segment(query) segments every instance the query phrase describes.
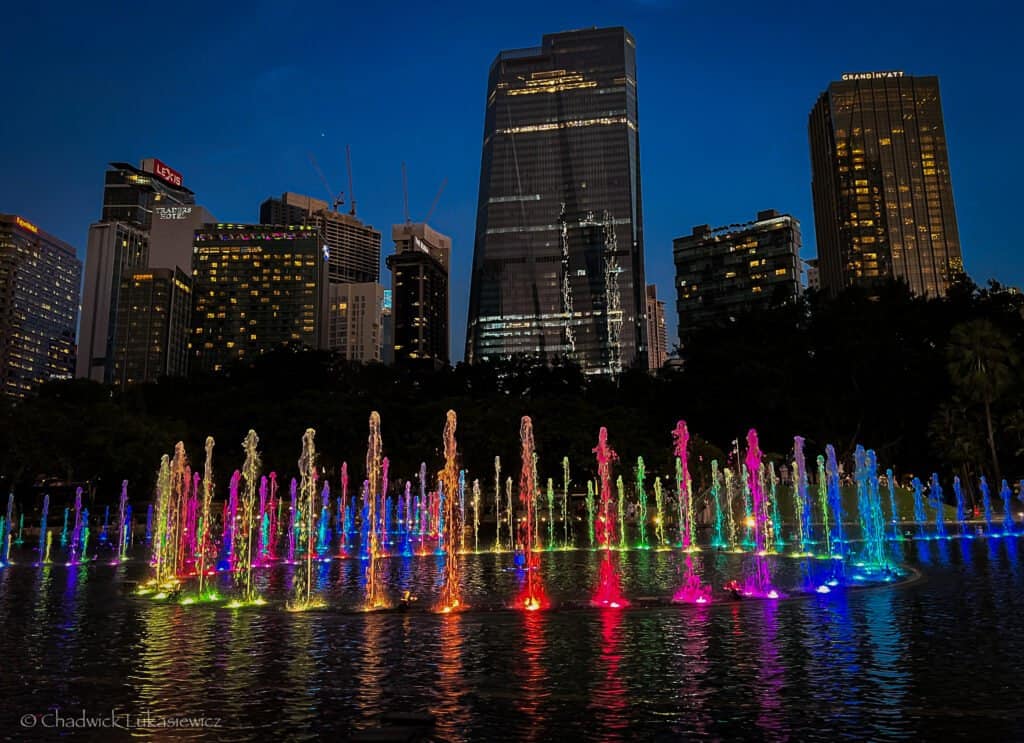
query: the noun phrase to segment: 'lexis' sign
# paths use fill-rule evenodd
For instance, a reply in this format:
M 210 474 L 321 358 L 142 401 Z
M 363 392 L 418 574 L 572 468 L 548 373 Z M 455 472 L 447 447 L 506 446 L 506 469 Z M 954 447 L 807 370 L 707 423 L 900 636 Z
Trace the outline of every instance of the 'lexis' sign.
M 153 161 L 153 171 L 154 175 L 175 186 L 181 187 L 183 183 L 182 175 L 159 160 L 154 158 Z
M 20 217 L 21 216 L 16 216 L 15 219 L 16 225 L 21 228 L 31 232 L 38 235 L 39 228 L 35 225 Z
M 880 79 L 901 78 L 905 75 L 903 71 L 882 71 L 878 72 L 842 73 L 841 81 L 867 80 Z

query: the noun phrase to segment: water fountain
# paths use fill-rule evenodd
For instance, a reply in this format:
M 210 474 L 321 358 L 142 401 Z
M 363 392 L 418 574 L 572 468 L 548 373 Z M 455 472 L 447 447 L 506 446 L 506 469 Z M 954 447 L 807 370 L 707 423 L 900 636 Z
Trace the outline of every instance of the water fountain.
M 496 456 L 494 459 L 495 481 L 495 511 L 496 535 L 494 549 L 495 552 L 501 552 L 503 548 L 501 536 L 502 532 L 502 504 L 501 481 L 501 466 L 500 457 Z
M 655 524 L 655 535 L 658 541 L 658 546 L 659 550 L 664 550 L 668 549 L 668 545 L 665 527 L 664 504 L 664 495 L 660 477 L 654 477 L 654 486 L 656 514 L 654 522 Z M 593 513 L 588 515 L 592 530 Z M 592 500 L 592 495 L 588 495 L 588 497 Z
M 983 509 L 986 528 L 986 534 L 992 536 L 997 536 L 994 529 L 993 522 L 994 519 L 992 506 L 990 489 L 986 479 L 983 475 L 980 479 L 980 484 L 979 488 L 982 496 Z
M 521 466 L 519 497 L 525 515 L 520 524 L 520 534 L 519 539 L 524 558 L 523 563 L 525 575 L 523 588 L 514 605 L 528 611 L 533 611 L 546 607 L 548 603 L 539 575 L 540 563 L 539 553 L 535 548 L 536 493 L 537 489 L 535 459 L 535 448 L 532 421 L 529 416 L 523 416 L 521 420 L 520 435 L 522 468 Z
M 755 570 L 751 579 L 746 583 L 744 594 L 777 599 L 778 594 L 772 585 L 768 562 L 763 558 L 767 552 L 768 540 L 767 524 L 768 520 L 768 505 L 760 474 L 763 468 L 762 455 L 755 429 L 749 429 L 747 436 L 747 452 L 745 460 L 746 471 L 750 474 L 748 480 L 754 515 L 754 530 Z
M 563 547 L 567 549 L 571 548 L 573 544 L 569 518 L 569 512 L 568 507 L 570 483 L 570 464 L 568 456 L 564 456 L 562 464 L 563 474 L 563 483 L 561 513 L 563 525 Z
M 812 529 L 813 519 L 813 511 L 809 494 L 808 479 L 804 449 L 805 439 L 800 436 L 794 436 L 794 460 L 793 465 L 794 487 L 794 502 L 798 537 L 797 542 L 801 553 L 808 554 L 814 541 Z
M 826 445 L 826 484 L 828 495 L 828 503 L 833 516 L 834 528 L 831 538 L 832 554 L 842 557 L 845 553 L 844 515 L 840 489 L 840 474 L 835 452 L 833 445 Z
M 592 481 L 588 480 L 587 485 L 586 506 L 588 522 L 588 527 L 589 545 L 592 550 L 595 546 L 595 502 L 594 485 Z
M 933 473 L 928 495 L 932 505 L 936 510 L 935 524 L 936 528 L 936 538 L 945 538 L 946 536 L 944 513 L 944 503 L 942 490 L 937 473 Z
M 690 436 L 685 421 L 680 420 L 673 431 L 674 451 L 676 459 L 676 470 L 680 541 L 683 550 L 689 552 L 698 550 L 695 533 L 696 531 L 694 498 L 688 460 L 688 447 Z
M 728 545 L 725 538 L 724 525 L 724 516 L 722 502 L 722 484 L 717 459 L 712 459 L 711 464 L 711 476 L 710 495 L 714 510 L 714 523 L 711 541 L 711 546 L 716 549 L 725 549 Z
M 1003 479 L 1001 485 L 1000 493 L 1003 504 L 1003 511 L 1004 515 L 1003 522 L 1003 528 L 1004 534 L 1009 534 L 1013 533 L 1014 522 L 1010 503 L 1012 495 L 1011 489 L 1007 481 Z
M 611 504 L 612 499 L 611 468 L 612 462 L 618 457 L 608 444 L 606 427 L 600 427 L 598 446 L 593 450 L 597 459 L 600 488 L 600 509 L 595 526 L 597 542 L 603 553 L 599 573 L 598 586 L 591 603 L 596 606 L 604 608 L 621 608 L 629 604 L 622 596 L 618 571 L 612 557 L 612 543 L 615 527 Z
M 479 523 L 481 496 L 480 484 L 478 479 L 474 479 L 472 487 L 473 524 L 474 544 L 474 552 L 479 553 Z M 407 489 L 407 499 L 408 497 L 408 487 Z
M 645 484 L 646 472 L 643 457 L 638 457 L 636 469 L 636 486 L 638 501 L 637 517 L 639 529 L 639 540 L 637 546 L 641 549 L 649 549 L 650 546 L 647 541 L 647 498 Z
M 82 514 L 82 497 L 83 491 L 80 487 L 76 489 L 74 504 L 74 508 L 75 518 L 70 540 L 70 558 L 67 565 L 76 565 L 79 561 L 83 525 Z
M 456 545 L 456 537 L 463 533 L 463 525 L 461 515 L 454 496 L 460 477 L 457 462 L 457 444 L 455 435 L 457 424 L 456 412 L 449 410 L 446 415 L 446 421 L 443 434 L 445 465 L 440 477 L 442 489 L 451 494 L 446 500 L 444 515 L 444 542 L 449 545 L 444 562 L 444 578 L 441 589 L 441 595 L 437 610 L 444 612 L 450 612 L 462 608 L 460 559 Z
M 300 483 L 295 520 L 296 532 L 296 540 L 303 550 L 304 564 L 297 565 L 292 577 L 291 596 L 288 605 L 290 611 L 299 611 L 319 606 L 320 602 L 313 599 L 312 592 L 313 565 L 315 550 L 315 506 L 317 475 L 315 441 L 315 429 L 307 428 L 302 438 L 302 450 L 298 464 Z
M 118 511 L 118 529 L 117 546 L 115 552 L 116 560 L 123 560 L 127 558 L 128 545 L 127 541 L 129 525 L 128 498 L 127 487 L 128 489 L 128 480 L 123 480 Z M 45 508 L 48 504 L 48 497 L 44 505 L 43 531 L 45 531 Z
M 234 607 L 261 602 L 253 582 L 253 569 L 255 557 L 253 550 L 256 539 L 257 524 L 255 520 L 256 497 L 259 484 L 261 468 L 261 460 L 258 450 L 259 439 L 255 431 L 250 429 L 242 443 L 245 456 L 242 471 L 241 514 L 235 527 L 236 533 L 237 554 L 234 582 L 239 597 L 229 605 Z
M 47 519 L 50 499 L 49 494 L 45 494 L 42 505 L 39 539 L 39 554 L 41 563 L 46 564 L 49 562 L 46 546 L 50 536 L 47 530 Z
M 954 477 L 953 486 L 956 502 L 956 519 L 960 529 L 960 537 L 966 537 L 970 536 L 967 532 L 967 522 L 965 510 L 965 503 L 960 478 L 957 476 Z
M 918 538 L 925 539 L 925 526 L 927 519 L 924 505 L 923 492 L 923 484 L 917 477 L 914 477 L 911 484 L 913 492 L 914 502 L 914 518 L 918 528 Z
M 367 518 L 369 525 L 368 561 L 365 574 L 366 590 L 364 606 L 367 611 L 387 607 L 383 579 L 379 572 L 379 564 L 381 547 L 379 534 L 378 521 L 382 521 L 377 503 L 382 477 L 382 440 L 380 428 L 380 415 L 375 411 L 370 414 L 368 445 L 366 460 L 367 481 L 368 485 L 367 496 Z M 421 470 L 421 485 L 425 480 L 425 466 Z

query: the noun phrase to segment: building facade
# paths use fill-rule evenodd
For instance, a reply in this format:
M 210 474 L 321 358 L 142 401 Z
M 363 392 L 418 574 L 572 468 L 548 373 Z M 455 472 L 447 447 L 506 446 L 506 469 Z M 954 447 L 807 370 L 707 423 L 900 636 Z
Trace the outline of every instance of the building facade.
M 71 378 L 75 367 L 75 334 L 78 317 L 82 265 L 71 246 L 46 232 L 33 223 L 17 215 L 0 215 L 0 393 L 18 399 L 26 397 L 40 384 L 49 380 Z
M 657 286 L 649 283 L 646 288 L 646 308 L 649 368 L 653 370 L 658 370 L 664 365 L 668 358 L 667 329 L 665 315 L 665 303 L 657 298 Z
M 889 278 L 903 279 L 917 295 L 942 296 L 948 287 L 950 274 L 962 270 L 962 257 L 954 205 L 948 155 L 937 76 L 908 76 L 901 71 L 844 74 L 841 80 L 830 84 L 810 113 L 809 124 L 816 237 L 821 287 L 834 294 L 851 285 L 868 286 Z
M 113 347 L 113 383 L 122 386 L 152 381 L 164 376 L 181 377 L 188 373 L 188 357 L 187 353 L 192 309 L 192 278 L 182 270 L 154 268 L 127 272 L 122 280 L 118 300 L 118 318 Z
M 331 282 L 356 283 L 379 283 L 382 238 L 380 232 L 365 224 L 352 213 L 342 213 L 331 210 L 326 202 L 298 194 L 287 192 L 280 198 L 270 198 L 262 203 L 260 209 L 260 223 L 268 225 L 315 225 L 320 231 L 323 242 L 330 248 L 329 273 Z
M 684 343 L 696 330 L 728 324 L 742 314 L 783 304 L 799 295 L 801 270 L 799 253 L 801 245 L 800 223 L 794 218 L 769 209 L 758 213 L 756 221 L 715 228 L 705 225 L 694 227 L 691 235 L 673 240 L 680 342 Z
M 329 307 L 327 347 L 347 360 L 365 363 L 383 362 L 383 334 L 384 286 L 374 283 L 348 283 L 330 282 L 328 291 Z
M 247 360 L 279 347 L 326 349 L 328 328 L 328 303 L 327 256 L 315 226 L 286 226 L 211 224 L 196 232 L 192 274 L 194 299 L 189 350 L 190 372 L 219 372 L 238 360 Z
M 451 239 L 422 223 L 407 223 L 393 226 L 392 237 L 395 244 L 395 253 L 387 258 L 387 264 L 392 274 L 391 313 L 392 354 L 394 363 L 404 365 L 421 365 L 441 368 L 450 362 L 449 291 Z
M 501 52 L 491 65 L 488 83 L 477 218 L 467 330 L 466 360 L 471 363 L 527 354 L 547 359 L 567 357 L 578 362 L 586 373 L 615 373 L 627 366 L 647 367 L 647 358 L 635 42 L 624 28 L 607 28 L 544 35 L 541 47 Z
M 75 375 L 106 384 L 148 383 L 162 376 L 186 374 L 187 346 L 180 329 L 188 327 L 188 317 L 171 311 L 183 290 L 177 285 L 190 283 L 194 231 L 214 219 L 202 206 L 195 204 L 194 193 L 183 185 L 182 175 L 155 158 L 148 158 L 137 168 L 126 163 L 112 163 L 106 172 L 101 220 L 90 227 L 87 245 L 81 328 Z M 134 308 L 149 290 L 168 303 L 152 309 L 154 322 L 161 316 L 169 325 L 161 336 L 149 320 L 143 321 Z M 152 284 L 138 284 L 138 276 L 153 275 Z

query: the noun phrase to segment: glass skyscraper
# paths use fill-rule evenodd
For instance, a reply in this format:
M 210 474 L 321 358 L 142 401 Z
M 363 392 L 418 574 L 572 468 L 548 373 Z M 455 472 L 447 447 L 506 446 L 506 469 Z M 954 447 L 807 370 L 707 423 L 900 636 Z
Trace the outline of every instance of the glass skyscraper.
M 833 294 L 851 285 L 869 285 L 888 278 L 903 278 L 915 294 L 935 296 L 945 294 L 951 272 L 963 270 L 937 76 L 909 76 L 899 71 L 845 73 L 840 81 L 831 83 L 810 112 L 809 127 L 816 234 L 821 286 Z
M 13 398 L 25 398 L 40 384 L 48 380 L 70 378 L 74 372 L 75 334 L 78 315 L 82 265 L 71 246 L 18 215 L 0 215 L 0 393 Z
M 501 52 L 491 66 L 488 85 L 471 290 L 467 327 L 466 359 L 470 363 L 527 354 L 550 360 L 564 356 L 577 362 L 588 373 L 616 373 L 624 367 L 647 367 L 647 362 L 635 42 L 624 28 L 573 31 L 543 36 L 541 47 Z

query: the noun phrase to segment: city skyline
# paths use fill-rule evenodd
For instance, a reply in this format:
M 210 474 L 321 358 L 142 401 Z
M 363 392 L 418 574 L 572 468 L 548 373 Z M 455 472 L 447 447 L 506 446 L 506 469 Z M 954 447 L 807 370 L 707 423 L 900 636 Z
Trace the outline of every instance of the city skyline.
M 664 298 L 673 296 L 672 241 L 700 222 L 736 223 L 767 204 L 794 215 L 805 224 L 803 258 L 815 255 L 806 120 L 819 92 L 846 72 L 893 69 L 940 79 L 965 268 L 981 283 L 991 277 L 1013 285 L 1024 285 L 1024 265 L 998 227 L 1020 193 L 1010 179 L 1022 155 L 1000 147 L 991 135 L 991 120 L 1012 131 L 1023 116 L 1021 105 L 995 94 L 1012 80 L 1008 46 L 999 42 L 1007 27 L 987 24 L 984 6 L 968 18 L 934 11 L 924 23 L 913 6 L 861 13 L 865 21 L 839 25 L 833 11 L 747 8 L 736 21 L 721 12 L 645 3 L 629 7 L 525 8 L 516 18 L 491 25 L 484 17 L 467 22 L 449 7 L 432 9 L 429 18 L 410 8 L 404 28 L 388 28 L 389 38 L 407 52 L 402 58 L 387 58 L 371 44 L 373 29 L 383 30 L 383 18 L 363 9 L 344 13 L 351 30 L 344 50 L 310 50 L 283 32 L 299 24 L 302 16 L 281 8 L 262 8 L 258 21 L 240 20 L 234 10 L 219 11 L 203 29 L 145 11 L 116 30 L 152 23 L 145 45 L 175 46 L 178 65 L 173 80 L 152 72 L 136 73 L 147 85 L 102 86 L 138 41 L 117 47 L 71 40 L 70 31 L 98 26 L 98 18 L 71 7 L 57 23 L 29 8 L 16 10 L 12 20 L 24 31 L 6 53 L 25 52 L 22 39 L 33 39 L 39 60 L 18 83 L 23 110 L 41 113 L 5 120 L 2 209 L 39 223 L 84 254 L 87 232 L 102 198 L 101 172 L 107 162 L 157 157 L 184 174 L 185 185 L 223 221 L 249 222 L 254 203 L 283 190 L 327 197 L 307 157 L 313 152 L 335 190 L 347 190 L 343 148 L 351 142 L 359 217 L 382 230 L 403 220 L 401 162 L 408 162 L 411 218 L 422 219 L 444 179 L 448 180 L 430 223 L 452 238 L 452 361 L 462 356 L 479 172 L 480 110 L 489 62 L 499 50 L 535 44 L 539 35 L 588 26 L 625 26 L 637 40 L 647 278 Z M 327 85 L 343 92 L 334 103 L 319 94 L 313 107 L 267 109 L 254 121 L 238 107 L 275 93 L 312 94 Z M 229 61 L 251 25 L 280 28 L 281 42 L 255 60 Z M 758 116 L 708 114 L 740 100 Z M 727 28 L 733 53 L 727 54 L 706 27 Z M 947 35 L 956 31 L 961 53 L 948 55 Z M 801 40 L 799 48 L 780 48 L 779 34 Z M 676 336 L 673 313 L 668 313 L 670 345 Z M 452 44 L 437 48 L 437 34 L 447 34 Z M 345 65 L 328 65 L 330 54 L 340 55 Z M 408 110 L 426 114 L 395 115 L 409 101 Z M 356 111 L 344 101 L 362 100 Z

